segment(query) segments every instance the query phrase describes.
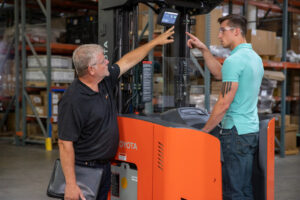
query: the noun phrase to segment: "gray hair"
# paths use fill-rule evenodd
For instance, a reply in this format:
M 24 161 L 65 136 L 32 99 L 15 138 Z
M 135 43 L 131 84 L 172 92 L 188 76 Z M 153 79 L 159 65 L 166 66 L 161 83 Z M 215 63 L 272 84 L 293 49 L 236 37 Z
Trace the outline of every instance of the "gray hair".
M 77 75 L 80 77 L 86 74 L 86 69 L 90 66 L 96 63 L 97 61 L 97 55 L 98 57 L 99 53 L 103 53 L 103 47 L 97 44 L 83 44 L 85 45 L 81 45 L 77 48 L 75 50 L 73 53 L 72 59 L 74 64 Z

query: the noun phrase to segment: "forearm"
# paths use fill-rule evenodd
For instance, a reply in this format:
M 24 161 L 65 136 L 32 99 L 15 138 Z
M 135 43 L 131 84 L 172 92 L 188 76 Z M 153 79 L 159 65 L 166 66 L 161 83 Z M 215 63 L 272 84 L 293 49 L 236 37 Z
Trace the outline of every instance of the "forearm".
M 214 57 L 208 49 L 204 50 L 202 50 L 202 53 L 206 64 L 209 70 L 214 76 L 216 79 L 220 80 L 222 79 L 222 75 L 221 70 L 222 66 L 218 60 Z
M 205 132 L 209 132 L 217 126 L 221 121 L 229 108 L 231 104 L 234 99 L 236 92 L 238 89 L 238 82 L 223 82 L 222 85 L 221 91 L 219 95 L 218 100 L 215 106 L 214 107 L 211 115 L 205 126 L 204 126 L 202 130 Z
M 205 125 L 202 129 L 203 131 L 208 133 L 209 132 L 215 128 L 221 121 L 226 113 L 227 109 L 228 111 L 228 106 L 223 104 L 223 102 L 219 101 L 218 101 L 214 107 L 209 119 Z
M 126 54 L 115 64 L 118 64 L 120 67 L 120 76 L 138 63 L 146 57 L 147 55 L 156 45 L 155 41 L 152 40 L 152 41 L 141 46 Z
M 68 141 L 63 141 L 59 140 L 58 145 L 59 143 L 59 150 L 61 163 L 65 178 L 67 184 L 76 184 L 75 167 L 75 155 L 73 145 L 73 143 Z
M 174 32 L 174 26 L 172 26 L 172 27 L 154 39 L 138 48 L 128 53 L 121 58 L 116 64 L 118 64 L 120 68 L 120 73 L 119 77 L 123 74 L 142 60 L 156 45 L 161 45 L 168 44 L 174 42 L 173 36 Z

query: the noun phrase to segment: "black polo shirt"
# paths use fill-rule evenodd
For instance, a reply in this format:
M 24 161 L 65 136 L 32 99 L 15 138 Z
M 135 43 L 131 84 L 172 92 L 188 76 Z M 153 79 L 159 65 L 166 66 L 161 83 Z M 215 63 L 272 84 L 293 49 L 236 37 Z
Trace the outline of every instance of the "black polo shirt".
M 65 92 L 58 105 L 58 135 L 60 140 L 73 141 L 73 144 L 75 152 L 75 159 L 79 161 L 101 160 L 113 158 L 117 150 L 119 141 L 119 137 L 117 119 L 117 115 L 116 100 L 113 94 L 113 90 L 118 82 L 118 77 L 120 73 L 120 69 L 118 65 L 115 64 L 109 68 L 110 76 L 106 77 L 98 84 L 99 92 L 94 91 L 84 84 L 79 79 L 75 79 Z

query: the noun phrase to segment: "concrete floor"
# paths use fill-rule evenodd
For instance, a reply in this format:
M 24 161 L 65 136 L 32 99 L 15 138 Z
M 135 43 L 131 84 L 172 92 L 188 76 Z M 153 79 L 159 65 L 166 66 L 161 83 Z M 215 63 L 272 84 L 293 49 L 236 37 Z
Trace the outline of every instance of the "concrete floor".
M 51 173 L 53 167 L 54 161 L 59 156 L 58 149 L 54 149 L 51 153 L 46 151 L 43 145 L 35 145 L 17 146 L 12 144 L 12 142 L 4 141 L 0 141 L 0 200 L 51 200 L 46 195 L 47 186 Z
M 52 152 L 46 152 L 43 145 L 35 145 L 17 146 L 13 145 L 11 141 L 0 140 L 0 200 L 51 200 L 46 195 L 47 186 L 52 169 L 54 161 L 58 156 L 58 151 L 56 147 Z M 275 162 L 275 200 L 300 200 L 300 194 L 299 190 L 300 186 L 300 154 L 293 156 L 286 156 L 286 158 L 280 158 L 276 155 Z

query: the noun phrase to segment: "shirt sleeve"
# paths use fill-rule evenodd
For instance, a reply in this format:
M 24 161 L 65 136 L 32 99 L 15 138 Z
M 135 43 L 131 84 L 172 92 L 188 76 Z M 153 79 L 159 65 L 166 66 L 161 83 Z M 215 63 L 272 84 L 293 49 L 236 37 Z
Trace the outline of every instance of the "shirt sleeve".
M 222 82 L 239 82 L 239 78 L 241 74 L 244 69 L 242 63 L 237 60 L 238 59 L 231 58 L 227 58 L 224 62 L 222 68 Z
M 62 98 L 58 105 L 58 138 L 62 140 L 71 141 L 75 142 L 76 141 L 77 141 L 80 135 L 82 125 L 82 121 L 80 118 L 80 113 L 76 107 L 72 105 L 72 103 L 66 101 Z
M 109 67 L 110 77 L 109 75 L 108 79 L 111 85 L 111 87 L 115 87 L 118 82 L 118 78 L 120 74 L 120 69 L 118 65 L 117 64 L 113 64 L 113 65 Z

